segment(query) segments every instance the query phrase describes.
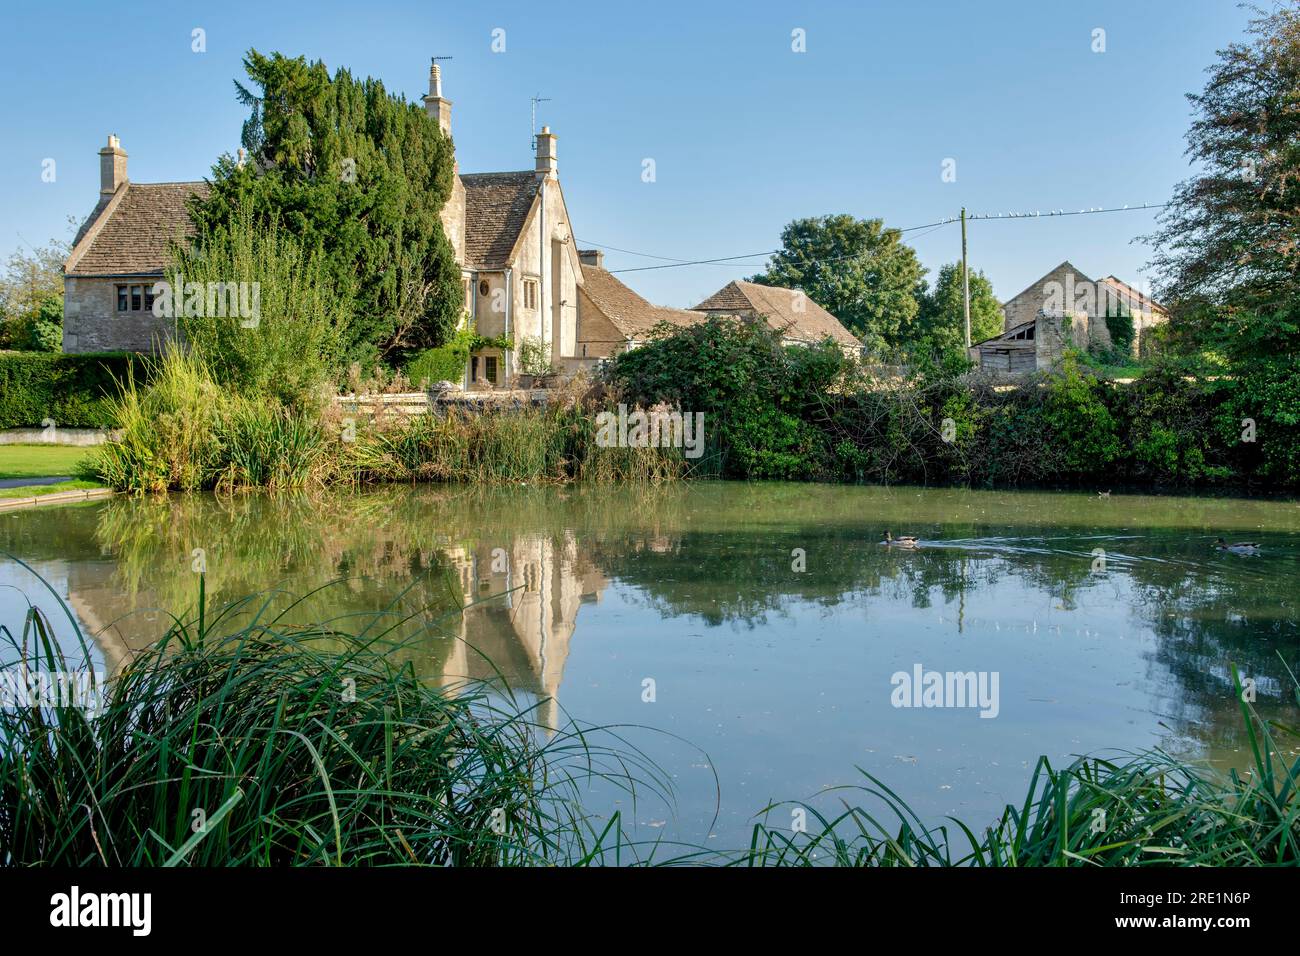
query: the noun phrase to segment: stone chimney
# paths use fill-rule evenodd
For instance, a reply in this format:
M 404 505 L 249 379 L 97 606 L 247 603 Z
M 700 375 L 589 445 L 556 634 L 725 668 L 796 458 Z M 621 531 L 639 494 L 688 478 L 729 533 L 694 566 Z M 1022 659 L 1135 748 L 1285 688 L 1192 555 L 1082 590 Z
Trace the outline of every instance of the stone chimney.
M 603 250 L 579 250 L 580 261 L 584 265 L 592 266 L 596 268 L 603 269 Z
M 114 134 L 110 134 L 107 139 L 107 145 L 99 151 L 101 179 L 101 197 L 111 197 L 121 184 L 127 181 L 127 164 L 128 154 L 121 148 L 119 138 Z
M 427 114 L 436 119 L 444 135 L 450 138 L 451 132 L 451 113 L 452 101 L 445 99 L 442 95 L 440 68 L 436 61 L 431 61 L 429 76 L 429 94 L 422 98 Z
M 556 149 L 556 136 L 550 130 L 549 126 L 543 126 L 541 131 L 537 134 L 536 157 L 536 171 L 540 177 L 554 178 L 558 177 L 558 167 Z

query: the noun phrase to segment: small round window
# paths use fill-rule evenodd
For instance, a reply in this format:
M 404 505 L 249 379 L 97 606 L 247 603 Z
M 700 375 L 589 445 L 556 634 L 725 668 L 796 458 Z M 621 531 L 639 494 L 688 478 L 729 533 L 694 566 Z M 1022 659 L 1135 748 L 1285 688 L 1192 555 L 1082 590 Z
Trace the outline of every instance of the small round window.
M 481 280 L 479 284 L 479 294 L 486 297 L 489 293 L 489 284 L 487 280 Z

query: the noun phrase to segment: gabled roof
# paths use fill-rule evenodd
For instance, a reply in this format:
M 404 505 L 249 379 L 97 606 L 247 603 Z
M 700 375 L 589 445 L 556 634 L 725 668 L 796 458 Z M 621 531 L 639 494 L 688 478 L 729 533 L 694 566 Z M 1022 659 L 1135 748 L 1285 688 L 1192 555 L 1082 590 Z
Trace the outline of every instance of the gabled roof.
M 840 345 L 855 347 L 860 345 L 859 340 L 834 317 L 800 290 L 764 285 L 736 280 L 694 307 L 692 311 L 715 313 L 749 311 L 765 316 L 771 329 L 781 333 L 784 338 L 811 344 L 830 338 Z
M 1050 276 L 1063 271 L 1073 273 L 1078 281 L 1090 283 L 1091 279 L 1068 260 L 1064 260 L 1057 266 L 1045 273 L 1018 294 L 1002 303 L 1003 307 L 1029 293 L 1041 294 L 1041 289 L 1045 282 Z
M 503 269 L 508 265 L 538 193 L 539 179 L 534 170 L 460 175 L 465 191 L 465 267 L 489 271 Z
M 1123 301 L 1131 308 L 1135 303 L 1139 311 L 1162 315 L 1167 311 L 1160 305 L 1138 290 L 1112 275 L 1105 277 L 1100 281 L 1115 290 Z
M 126 182 L 110 197 L 102 197 L 76 236 L 71 253 L 65 265 L 65 274 L 73 276 L 161 274 L 166 265 L 168 244 L 172 241 L 186 238 L 194 233 L 187 207 L 188 198 L 196 195 L 207 196 L 208 184 L 204 182 L 141 184 Z
M 663 321 L 680 328 L 705 322 L 707 317 L 696 312 L 656 306 L 641 297 L 605 269 L 583 263 L 582 268 L 583 280 L 582 291 L 622 334 L 633 340 L 642 340 L 649 331 Z

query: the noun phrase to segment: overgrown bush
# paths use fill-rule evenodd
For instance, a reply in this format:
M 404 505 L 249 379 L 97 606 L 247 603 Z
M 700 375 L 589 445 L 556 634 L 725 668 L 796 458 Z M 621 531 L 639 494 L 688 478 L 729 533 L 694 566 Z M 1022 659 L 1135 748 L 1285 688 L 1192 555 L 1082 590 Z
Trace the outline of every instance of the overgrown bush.
M 632 403 L 666 401 L 706 412 L 707 436 L 725 477 L 876 482 L 964 483 L 984 486 L 1135 483 L 1173 485 L 1261 482 L 1282 487 L 1300 483 L 1300 378 L 1285 362 L 1259 363 L 1244 375 L 1210 375 L 1205 368 L 1165 359 L 1128 386 L 1104 380 L 1077 355 L 1069 352 L 1057 370 L 1014 381 L 976 375 L 962 356 L 949 355 L 939 363 L 920 361 L 907 378 L 876 380 L 830 346 L 816 349 L 783 348 L 774 332 L 752 324 L 718 320 L 685 330 L 664 330 L 645 346 L 619 356 L 608 368 L 609 386 Z M 1258 437 L 1250 442 L 1248 424 Z
M 179 274 L 186 287 L 186 315 L 176 317 L 188 345 L 198 353 L 207 369 L 220 384 L 251 398 L 271 397 L 282 402 L 299 403 L 307 399 L 325 382 L 336 380 L 341 372 L 341 330 L 353 306 L 351 297 L 328 274 L 322 255 L 301 245 L 273 216 L 265 226 L 256 226 L 247 204 L 229 221 L 206 228 L 191 245 L 175 249 L 166 279 L 172 283 Z M 248 283 L 240 298 L 256 315 L 244 315 L 204 290 Z M 191 283 L 205 300 L 202 315 L 189 315 L 188 298 Z M 207 314 L 214 304 L 224 315 Z

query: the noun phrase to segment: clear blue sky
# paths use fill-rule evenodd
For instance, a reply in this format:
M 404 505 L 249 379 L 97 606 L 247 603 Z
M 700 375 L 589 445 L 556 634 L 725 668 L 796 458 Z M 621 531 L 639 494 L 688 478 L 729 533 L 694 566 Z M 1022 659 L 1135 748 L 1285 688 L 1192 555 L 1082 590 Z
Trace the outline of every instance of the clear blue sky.
M 0 32 L 5 147 L 0 152 L 0 254 L 66 234 L 67 217 L 84 218 L 98 197 L 98 150 L 109 132 L 120 134 L 135 182 L 202 179 L 219 153 L 236 150 L 244 110 L 232 95 L 246 49 L 300 54 L 381 78 L 389 89 L 416 99 L 424 93 L 430 54 L 446 55 L 443 92 L 454 101 L 453 131 L 462 172 L 530 168 L 529 97 L 542 94 L 539 118 L 557 133 L 561 177 L 579 241 L 688 260 L 772 250 L 785 223 L 797 217 L 843 211 L 903 228 L 933 222 L 967 206 L 973 214 L 1162 202 L 1188 171 L 1183 139 L 1190 114 L 1184 94 L 1200 88 L 1216 50 L 1239 38 L 1248 15 L 1229 0 L 1126 0 L 978 2 L 874 0 L 849 3 L 364 3 L 5 3 Z M 999 298 L 1009 298 L 1064 258 L 1090 274 L 1139 280 L 1150 250 L 1132 240 L 1152 227 L 1151 213 L 1135 212 L 1046 221 L 973 223 L 970 232 L 971 264 L 988 272 Z M 753 264 L 696 266 L 626 274 L 622 278 L 653 301 L 683 307 L 758 268 Z M 931 272 L 960 255 L 958 226 L 908 236 Z M 657 264 L 658 260 L 611 252 L 605 264 L 614 269 Z M 191 30 L 205 29 L 207 53 L 191 52 Z M 805 29 L 807 53 L 791 52 L 791 30 Z M 956 159 L 957 182 L 942 182 L 941 163 Z M 40 180 L 46 157 L 57 161 L 55 183 Z M 656 162 L 657 182 L 641 181 L 645 157 Z M 1106 52 L 1092 52 L 1094 28 L 1105 29 Z M 505 29 L 505 53 L 490 50 L 495 28 Z

